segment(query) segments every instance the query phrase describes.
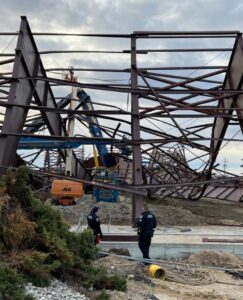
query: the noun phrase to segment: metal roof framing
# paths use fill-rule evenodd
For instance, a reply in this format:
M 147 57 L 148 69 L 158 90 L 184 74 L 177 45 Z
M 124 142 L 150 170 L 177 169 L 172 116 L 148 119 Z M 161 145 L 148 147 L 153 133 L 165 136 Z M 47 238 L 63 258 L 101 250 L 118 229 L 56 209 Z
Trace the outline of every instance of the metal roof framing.
M 182 195 L 195 200 L 202 196 L 214 169 L 218 153 L 224 141 L 233 140 L 241 142 L 240 138 L 231 139 L 225 135 L 229 126 L 238 124 L 243 132 L 243 43 L 241 31 L 183 31 L 179 32 L 169 31 L 135 31 L 130 34 L 86 34 L 31 32 L 26 16 L 21 18 L 19 33 L 1 32 L 0 36 L 19 35 L 15 53 L 1 53 L 0 57 L 14 57 L 0 61 L 0 66 L 13 66 L 13 72 L 0 72 L 0 107 L 4 110 L 0 135 L 0 173 L 4 173 L 5 167 L 14 166 L 19 138 L 33 136 L 44 126 L 50 132 L 42 138 L 72 140 L 79 140 L 86 144 L 105 143 L 114 146 L 125 144 L 133 146 L 133 158 L 127 160 L 126 173 L 131 165 L 133 177 L 132 182 L 127 182 L 126 190 L 134 194 L 133 201 L 134 205 L 133 216 L 137 217 L 142 208 L 142 195 L 164 192 L 163 185 L 167 190 L 167 195 Z M 130 83 L 110 82 L 103 83 L 71 82 L 46 74 L 52 72 L 69 71 L 70 68 L 56 66 L 45 68 L 41 60 L 44 56 L 56 54 L 69 55 L 73 53 L 87 55 L 92 54 L 103 55 L 107 54 L 124 55 L 130 59 L 130 68 L 100 68 L 73 66 L 72 71 L 117 74 L 130 76 Z M 64 102 L 57 102 L 61 97 L 55 97 L 53 86 L 74 86 L 91 90 L 131 94 L 131 106 L 129 110 L 125 110 L 104 101 L 104 106 L 91 112 L 80 110 L 80 104 L 73 111 L 67 108 L 70 99 L 66 98 Z M 72 36 L 97 39 L 107 38 L 114 40 L 120 39 L 130 41 L 131 48 L 122 50 L 106 49 L 87 50 L 83 49 L 67 50 L 58 49 L 38 51 L 34 38 L 42 37 Z M 138 58 L 145 55 L 175 54 L 208 53 L 219 51 L 232 54 L 227 65 L 178 65 L 171 63 L 167 66 L 156 64 L 141 67 Z M 73 115 L 81 123 L 87 123 L 87 116 L 92 115 L 102 120 L 116 123 L 121 122 L 130 126 L 130 131 L 111 125 L 99 125 L 107 137 L 99 139 L 92 137 L 67 137 L 65 126 L 66 118 Z M 233 39 L 234 47 L 193 47 L 141 48 L 137 46 L 140 41 L 158 40 L 168 40 L 176 39 L 185 40 L 218 39 Z M 75 155 L 73 176 L 82 180 L 87 180 L 92 184 L 90 173 Z M 195 126 L 182 126 L 180 120 L 188 118 L 202 119 L 202 124 Z M 184 160 L 181 153 L 195 149 L 206 152 L 195 155 L 193 159 Z M 204 165 L 200 172 L 191 167 L 190 163 L 196 159 L 201 160 Z M 143 160 L 144 154 L 151 163 L 145 167 Z M 30 110 L 38 112 L 37 117 L 27 115 Z M 175 143 L 185 149 L 172 151 Z M 162 130 L 163 126 L 171 127 L 172 133 L 168 130 Z M 195 71 L 201 71 L 200 75 L 194 76 Z M 192 71 L 189 75 L 185 73 L 186 69 Z M 202 158 L 209 154 L 207 161 Z M 122 139 L 125 132 L 128 138 Z M 117 189 L 124 190 L 121 184 Z M 125 118 L 121 120 L 122 115 L 130 118 Z M 167 152 L 164 147 L 171 148 Z M 149 126 L 147 121 L 154 125 Z

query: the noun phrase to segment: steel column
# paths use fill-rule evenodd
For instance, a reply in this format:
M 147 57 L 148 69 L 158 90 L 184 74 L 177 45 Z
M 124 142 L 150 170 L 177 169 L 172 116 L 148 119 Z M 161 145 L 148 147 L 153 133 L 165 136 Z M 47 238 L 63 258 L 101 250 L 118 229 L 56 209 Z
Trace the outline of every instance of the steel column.
M 137 60 L 136 62 L 136 36 L 132 34 L 131 39 L 131 86 L 132 90 L 131 95 L 131 113 L 132 111 L 131 123 L 132 139 L 138 141 L 140 140 L 140 130 L 139 109 L 139 94 L 133 91 L 137 89 L 138 87 Z M 133 145 L 133 184 L 138 185 L 143 184 L 142 173 L 142 166 L 141 145 Z M 142 196 L 133 194 L 133 208 L 132 215 L 133 221 L 142 213 L 143 200 Z
M 7 132 L 16 133 L 21 133 L 23 129 L 24 124 L 28 111 L 28 109 L 20 107 L 15 107 L 11 106 L 6 108 L 5 117 L 4 119 L 1 133 Z M 32 88 L 30 82 L 26 80 L 14 80 L 11 84 L 8 99 L 8 104 L 20 104 L 29 105 L 32 97 Z M 7 136 L 0 136 L 0 165 L 12 166 L 14 162 L 16 157 L 16 153 L 19 137 L 18 136 Z M 29 75 L 23 63 L 23 57 L 24 43 L 29 41 L 26 41 L 26 24 L 23 19 L 21 22 L 19 35 L 17 45 L 14 64 L 13 69 L 13 77 L 25 77 Z M 4 169 L 0 169 L 0 176 L 4 173 Z

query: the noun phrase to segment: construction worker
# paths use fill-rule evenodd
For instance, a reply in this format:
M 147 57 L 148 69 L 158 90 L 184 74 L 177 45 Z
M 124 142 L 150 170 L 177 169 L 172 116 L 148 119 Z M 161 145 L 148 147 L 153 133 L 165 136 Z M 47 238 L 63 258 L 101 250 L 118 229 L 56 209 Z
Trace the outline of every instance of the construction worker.
M 99 217 L 96 214 L 99 208 L 95 206 L 92 209 L 87 217 L 87 219 L 88 227 L 92 229 L 93 231 L 95 244 L 99 243 L 100 239 L 104 238 L 101 230 Z
M 155 216 L 149 210 L 149 206 L 145 203 L 143 207 L 144 211 L 140 216 L 137 223 L 137 227 L 139 239 L 139 243 L 138 244 L 141 251 L 144 259 L 150 259 L 149 254 L 149 250 L 153 234 L 157 225 Z M 144 263 L 147 264 L 149 263 Z

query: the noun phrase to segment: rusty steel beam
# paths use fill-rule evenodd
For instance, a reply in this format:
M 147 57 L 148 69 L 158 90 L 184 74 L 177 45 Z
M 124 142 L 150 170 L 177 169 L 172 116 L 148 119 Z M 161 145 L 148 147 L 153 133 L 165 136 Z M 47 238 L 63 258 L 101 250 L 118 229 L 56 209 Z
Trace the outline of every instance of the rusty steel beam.
M 140 141 L 140 121 L 138 116 L 139 112 L 139 94 L 135 92 L 131 92 L 131 110 L 132 114 L 131 121 L 131 131 L 133 140 Z M 133 185 L 139 185 L 143 184 L 142 163 L 141 147 L 138 143 L 138 145 L 133 145 Z M 131 39 L 131 86 L 132 90 L 136 90 L 138 86 L 137 62 L 136 57 L 136 36 L 132 36 Z M 138 196 L 134 194 L 133 197 L 133 203 L 132 218 L 134 222 L 137 219 L 143 210 L 143 200 L 142 196 Z
M 227 68 L 227 66 L 189 66 L 179 67 L 175 66 L 173 67 L 156 67 L 144 68 L 140 68 L 141 71 L 156 70 L 216 70 L 221 69 L 226 70 Z M 131 72 L 130 68 L 122 69 L 110 69 L 104 68 L 106 69 L 100 68 L 81 68 L 76 67 L 72 68 L 73 71 L 84 72 L 90 71 L 91 72 L 102 72 L 121 73 L 129 73 Z M 46 70 L 47 72 L 56 71 L 68 71 L 71 69 L 69 68 L 58 68 L 52 67 L 54 68 L 47 68 Z
M 224 87 L 223 91 L 231 89 L 242 89 L 243 85 L 242 84 L 243 57 L 243 46 L 242 35 L 238 34 L 235 42 L 234 49 L 231 56 L 229 66 L 226 75 L 224 83 Z M 216 117 L 214 123 L 212 133 L 211 151 L 210 160 L 209 170 L 211 171 L 213 167 L 215 161 L 219 150 L 226 132 L 227 128 L 229 124 L 229 119 L 225 119 Z M 229 99 L 224 99 L 220 101 L 218 106 L 225 108 L 233 108 L 231 107 L 243 108 L 242 102 L 243 98 L 241 94 L 236 96 L 233 96 Z M 242 120 L 243 115 L 241 111 L 237 111 L 239 117 L 239 121 L 243 132 L 243 118 Z M 232 115 L 232 110 L 228 110 L 228 115 Z
M 243 243 L 243 239 L 228 239 L 212 238 L 202 238 L 202 241 L 205 243 L 211 242 L 214 243 L 241 243 L 241 244 Z
M 9 60 L 4 60 L 0 61 L 0 65 L 2 65 L 12 63 L 16 60 L 14 59 L 7 59 Z
M 223 52 L 221 51 L 227 52 L 231 52 L 233 48 L 196 48 L 192 49 L 186 48 L 184 49 L 138 49 L 136 50 L 136 54 L 137 54 L 160 53 L 183 52 Z M 131 50 L 112 51 L 106 50 L 49 50 L 47 51 L 39 51 L 39 54 L 43 55 L 50 54 L 63 54 L 78 53 L 82 53 L 93 54 L 91 53 L 98 54 L 130 54 Z
M 0 137 L 0 164 L 3 165 L 12 166 L 15 160 L 18 141 L 18 137 L 14 136 L 7 135 L 3 136 L 4 132 L 15 132 L 20 133 L 22 131 L 27 114 L 28 110 L 22 108 L 16 107 L 7 107 L 6 111 Z M 32 88 L 28 80 L 21 80 L 19 81 L 12 81 L 11 87 L 9 92 L 8 103 L 24 104 L 28 105 L 30 103 L 32 96 Z M 20 27 L 20 32 L 17 45 L 13 70 L 13 76 L 19 76 L 24 77 L 29 75 L 23 62 L 23 54 L 24 42 L 27 29 L 26 24 L 22 19 Z M 0 169 L 0 175 L 3 174 L 3 169 Z M 32 73 L 31 75 L 37 75 Z
M 65 133 L 65 129 L 63 126 L 61 117 L 57 110 L 56 102 L 48 81 L 38 80 L 38 77 L 42 78 L 46 77 L 46 74 L 36 46 L 26 17 L 21 17 L 21 22 L 17 48 L 9 96 L 8 100 L 8 104 L 16 104 L 17 106 L 10 106 L 6 108 L 6 112 L 0 138 L 1 149 L 0 150 L 0 164 L 10 166 L 14 164 L 19 137 L 15 135 L 4 135 L 5 132 L 22 132 L 27 115 L 28 109 L 19 106 L 24 105 L 30 105 L 31 99 L 34 96 L 37 106 L 48 107 L 54 109 L 51 111 L 40 110 L 43 119 L 51 134 L 60 136 Z M 75 175 L 79 172 L 81 176 L 85 173 L 77 160 L 75 163 Z M 10 147 L 10 151 L 6 151 L 6 147 Z M 18 81 L 13 77 L 19 77 Z M 0 173 L 3 174 L 3 169 L 1 169 Z
M 144 36 L 145 35 L 167 35 L 171 36 L 190 35 L 197 35 L 199 36 L 204 35 L 208 35 L 208 36 L 212 35 L 216 35 L 220 36 L 225 35 L 230 35 L 228 34 L 235 36 L 241 32 L 239 31 L 134 31 L 133 33 L 138 36 L 140 35 Z
M 139 54 L 147 52 L 148 53 L 159 53 L 176 52 L 219 52 L 223 51 L 230 52 L 232 51 L 232 48 L 187 48 L 181 49 L 177 48 L 173 49 L 169 49 L 165 48 L 167 49 L 140 49 L 136 51 Z M 126 51 L 128 50 L 123 50 Z M 127 53 L 129 53 L 128 51 Z
M 29 105 L 31 101 L 32 97 L 34 97 L 37 104 L 55 108 L 56 106 L 55 101 L 49 86 L 48 82 L 44 82 L 31 79 L 36 76 L 45 76 L 45 71 L 41 61 L 26 18 L 22 16 L 13 70 L 13 76 L 10 88 L 8 100 L 8 104 L 25 105 Z M 28 109 L 21 107 L 7 106 L 0 139 L 1 148 L 0 151 L 0 164 L 9 165 L 13 165 L 15 158 L 18 142 L 18 136 L 3 136 L 4 132 L 22 132 L 25 120 L 26 120 Z M 62 129 L 62 124 L 60 116 L 55 112 L 48 112 L 46 113 L 42 111 L 42 115 L 49 129 L 52 134 L 61 135 Z M 18 77 L 23 79 L 14 80 L 14 77 Z
M 111 234 L 107 234 L 103 235 L 102 243 L 103 242 L 138 242 L 138 235 L 133 235 Z
M 185 87 L 189 89 L 200 90 L 198 91 L 202 90 L 202 89 L 190 86 L 188 86 L 188 83 L 191 83 L 200 80 L 217 75 L 218 75 L 225 72 L 225 70 L 219 70 L 214 72 L 208 73 L 203 75 L 188 79 L 182 80 L 184 81 L 176 82 L 167 80 L 167 83 L 169 83 L 169 85 L 162 88 L 162 89 L 167 90 L 165 89 L 170 89 L 181 86 Z M 151 78 L 165 82 L 165 80 L 160 78 L 156 79 L 156 77 L 154 76 L 147 75 L 146 73 L 142 73 L 144 76 L 145 77 Z
M 147 74 L 152 76 L 163 77 L 177 79 L 189 80 L 193 78 L 191 77 L 182 76 L 176 75 L 168 74 L 152 72 L 147 72 Z M 203 79 L 197 79 L 196 81 L 204 82 L 209 83 L 218 84 L 222 84 L 223 82 L 215 80 Z
M 74 33 L 64 33 L 56 32 L 58 33 L 42 32 L 34 32 L 33 35 L 38 36 L 74 36 L 91 37 L 97 37 L 114 38 L 130 38 L 131 36 L 131 34 L 92 34 Z
M 142 35 L 144 39 L 147 35 L 157 36 L 158 34 L 160 38 L 168 37 L 172 38 L 179 37 L 185 38 L 187 37 L 192 38 L 196 36 L 198 38 L 216 38 L 235 37 L 241 31 L 135 31 L 132 33 L 138 36 Z M 119 38 L 130 38 L 132 34 L 92 34 L 76 33 L 48 32 L 33 32 L 34 37 L 35 36 L 71 36 L 94 37 L 98 37 Z M 17 32 L 0 32 L 0 36 L 10 35 L 14 36 L 20 34 Z

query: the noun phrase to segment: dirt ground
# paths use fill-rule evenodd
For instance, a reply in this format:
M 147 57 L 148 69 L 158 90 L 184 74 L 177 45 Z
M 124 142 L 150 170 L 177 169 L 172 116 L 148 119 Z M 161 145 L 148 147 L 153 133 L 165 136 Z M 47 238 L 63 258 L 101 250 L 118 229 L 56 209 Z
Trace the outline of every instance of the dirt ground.
M 243 223 L 243 203 L 239 202 L 233 202 L 220 200 L 204 199 L 197 201 L 193 201 L 173 198 L 165 199 L 145 199 L 145 201 L 149 203 L 150 209 L 156 216 L 159 225 L 162 226 L 168 225 L 177 226 L 218 225 L 239 225 Z M 132 225 L 132 201 L 130 197 L 120 196 L 120 200 L 116 203 L 110 203 L 102 202 L 96 203 L 91 195 L 85 195 L 83 198 L 77 201 L 77 205 L 73 206 L 54 206 L 55 209 L 60 210 L 65 220 L 71 225 L 76 225 L 81 221 L 84 225 L 86 222 L 86 217 L 90 209 L 95 205 L 100 207 L 99 212 L 102 223 L 109 223 L 113 225 Z
M 148 270 L 141 263 L 129 261 L 123 258 L 106 257 L 98 260 L 96 263 L 100 266 L 106 266 L 112 272 L 118 272 L 127 278 L 127 292 L 109 291 L 110 299 L 115 300 L 203 300 L 207 299 L 230 300 L 243 300 L 243 280 L 233 278 L 231 274 L 227 274 L 222 270 L 206 269 L 215 279 L 213 283 L 203 285 L 195 286 L 189 283 L 185 284 L 165 280 L 155 279 L 148 276 Z M 149 204 L 151 211 L 155 213 L 159 226 L 172 225 L 182 226 L 209 225 L 241 225 L 243 222 L 243 203 L 231 202 L 218 200 L 204 199 L 195 202 L 184 200 L 171 198 L 169 199 L 160 199 L 146 200 Z M 69 207 L 56 206 L 55 208 L 61 211 L 65 220 L 72 225 L 76 225 L 81 221 L 82 225 L 86 223 L 86 216 L 93 205 L 99 206 L 99 212 L 102 223 L 109 223 L 113 225 L 131 225 L 132 213 L 132 198 L 121 196 L 119 203 L 96 203 L 91 196 L 86 196 L 79 200 L 75 206 Z M 194 254 L 188 259 L 187 264 L 197 264 L 202 266 L 207 265 L 224 267 L 242 267 L 243 263 L 241 259 L 232 254 L 207 252 L 208 251 Z M 95 299 L 95 293 L 91 294 L 89 299 Z M 200 270 L 205 267 L 197 269 Z
M 195 286 L 190 283 L 190 278 L 187 284 L 183 284 L 166 280 L 155 279 L 148 276 L 148 267 L 143 266 L 141 263 L 128 260 L 124 258 L 112 256 L 108 256 L 95 261 L 97 265 L 107 267 L 110 273 L 117 272 L 124 276 L 128 279 L 127 288 L 128 288 L 126 293 L 115 291 L 108 291 L 112 300 L 195 300 L 211 299 L 226 300 L 243 300 L 243 280 L 233 278 L 231 275 L 227 274 L 222 270 L 204 269 L 214 280 L 208 284 L 197 285 Z M 243 264 L 243 261 L 234 255 L 225 257 L 225 253 L 221 252 L 216 252 L 210 251 L 207 262 L 211 265 L 219 260 L 223 266 L 225 262 L 229 267 L 237 262 Z M 196 259 L 194 256 L 194 261 L 200 262 L 205 255 L 205 250 L 201 253 L 198 253 Z M 200 268 L 195 271 L 191 270 L 192 274 L 200 272 Z M 166 266 L 165 268 L 165 273 L 167 274 Z M 190 268 L 189 264 L 187 268 Z
M 226 224 L 243 224 L 243 202 L 237 202 L 204 198 L 197 201 L 192 201 L 180 199 L 170 198 L 171 199 L 158 200 L 157 204 L 158 203 L 188 210 L 194 215 L 206 218 L 208 224 L 213 224 L 220 225 L 221 223 Z

